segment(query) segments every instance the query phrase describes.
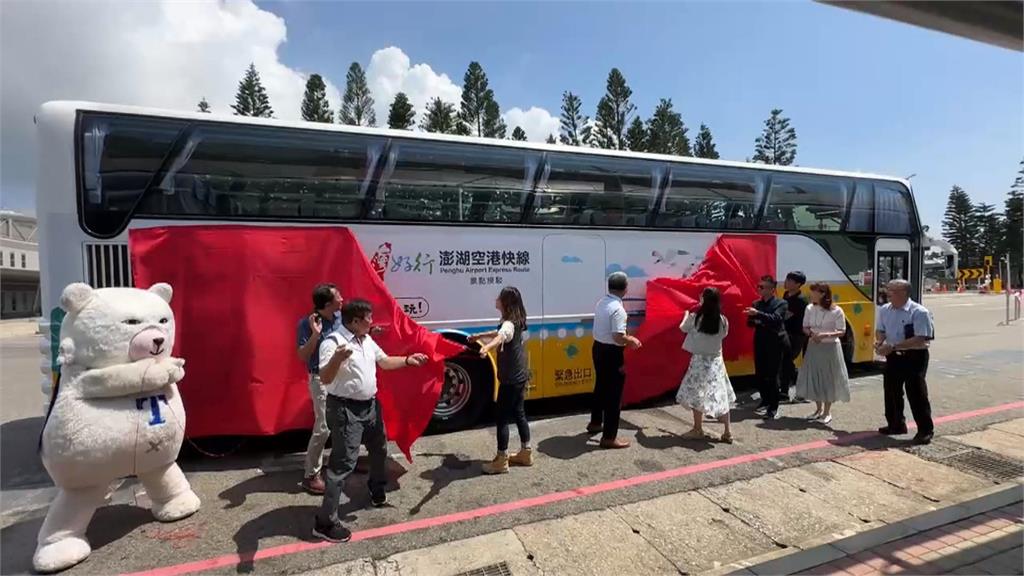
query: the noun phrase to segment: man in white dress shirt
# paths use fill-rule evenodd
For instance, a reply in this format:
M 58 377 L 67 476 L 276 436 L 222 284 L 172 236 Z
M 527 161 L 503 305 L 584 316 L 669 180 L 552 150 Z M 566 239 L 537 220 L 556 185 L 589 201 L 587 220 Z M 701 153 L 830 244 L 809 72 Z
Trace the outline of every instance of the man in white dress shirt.
M 628 441 L 619 440 L 617 436 L 625 378 L 624 369 L 624 348 L 628 346 L 635 349 L 641 346 L 640 340 L 627 334 L 627 314 L 622 301 L 628 289 L 628 278 L 625 273 L 617 272 L 609 276 L 607 283 L 609 293 L 596 304 L 593 328 L 594 343 L 592 353 L 596 377 L 591 419 L 586 431 L 591 434 L 602 433 L 600 448 L 612 449 L 625 448 L 630 445 Z
M 377 387 L 377 368 L 392 370 L 410 366 L 421 366 L 428 361 L 428 356 L 419 353 L 408 356 L 388 356 L 369 336 L 372 324 L 372 308 L 368 301 L 358 300 L 345 301 L 341 311 L 342 326 L 325 337 L 319 351 L 319 379 L 326 388 L 326 417 L 333 447 L 327 465 L 324 499 L 314 522 L 313 536 L 333 542 L 346 542 L 352 537 L 350 531 L 341 524 L 338 512 L 344 481 L 354 469 L 361 444 L 365 444 L 369 455 L 369 488 L 372 506 L 379 507 L 386 505 L 386 451 L 387 438 L 380 406 L 376 399 Z

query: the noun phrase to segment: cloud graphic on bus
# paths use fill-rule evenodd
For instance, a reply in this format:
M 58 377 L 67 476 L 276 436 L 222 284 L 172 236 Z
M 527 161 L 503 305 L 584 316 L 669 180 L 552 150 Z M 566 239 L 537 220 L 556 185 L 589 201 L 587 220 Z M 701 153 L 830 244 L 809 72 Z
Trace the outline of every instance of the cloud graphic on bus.
M 583 263 L 583 260 L 577 256 L 566 255 L 561 258 L 561 263 Z
M 629 278 L 640 278 L 648 276 L 647 272 L 638 266 L 631 265 L 624 268 L 619 264 L 614 263 L 607 266 L 606 271 L 606 276 L 616 272 L 624 272 Z

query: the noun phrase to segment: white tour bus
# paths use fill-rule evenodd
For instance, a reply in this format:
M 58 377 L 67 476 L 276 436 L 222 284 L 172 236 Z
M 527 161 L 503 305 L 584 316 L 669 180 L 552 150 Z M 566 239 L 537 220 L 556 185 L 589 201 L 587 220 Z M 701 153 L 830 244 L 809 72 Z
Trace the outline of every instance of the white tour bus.
M 629 305 L 633 326 L 642 320 L 646 279 L 692 274 L 708 248 L 722 232 L 776 236 L 778 276 L 798 268 L 811 280 L 830 283 L 850 322 L 843 345 L 849 362 L 871 361 L 875 302 L 885 301 L 882 288 L 890 277 L 912 278 L 917 292 L 922 274 L 922 231 L 908 182 L 891 177 L 542 144 L 77 102 L 48 102 L 39 110 L 37 202 L 41 267 L 44 393 L 48 395 L 56 372 L 54 349 L 60 325 L 59 294 L 66 284 L 82 280 L 96 287 L 132 285 L 126 231 L 141 227 L 199 224 L 345 225 L 353 231 L 369 257 L 382 267 L 389 289 L 415 320 L 457 342 L 495 325 L 494 299 L 502 286 L 513 285 L 521 289 L 529 315 L 527 346 L 532 377 L 528 396 L 533 399 L 588 393 L 594 382 L 590 354 L 592 312 L 611 271 L 622 270 L 632 278 Z M 491 364 L 467 355 L 449 361 L 444 391 L 435 413 L 434 429 L 457 429 L 474 423 L 491 401 L 495 382 Z M 733 376 L 753 373 L 751 357 L 728 363 Z M 267 353 L 294 355 L 292 349 Z

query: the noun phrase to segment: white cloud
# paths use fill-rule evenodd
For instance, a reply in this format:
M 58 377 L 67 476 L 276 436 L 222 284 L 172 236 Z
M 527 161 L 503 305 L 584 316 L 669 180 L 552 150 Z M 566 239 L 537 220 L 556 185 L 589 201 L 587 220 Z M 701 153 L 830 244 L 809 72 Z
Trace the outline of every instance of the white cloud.
M 277 51 L 287 37 L 284 20 L 246 0 L 219 2 L 183 2 L 169 0 L 143 2 L 0 2 L 2 17 L 0 67 L 3 71 L 0 95 L 2 138 L 0 152 L 4 205 L 31 210 L 35 157 L 33 115 L 43 101 L 58 99 L 86 100 L 192 110 L 204 95 L 215 112 L 230 113 L 237 84 L 250 62 L 255 63 L 278 119 L 298 119 L 307 75 L 280 62 Z M 328 83 L 328 98 L 335 109 L 340 102 L 339 89 Z
M 405 93 L 416 110 L 418 123 L 427 103 L 435 97 L 457 105 L 461 99 L 461 87 L 457 85 L 445 74 L 435 72 L 429 65 L 421 63 L 412 65 L 409 57 L 399 48 L 392 46 L 377 51 L 372 55 L 367 70 L 367 82 L 375 102 L 375 111 L 379 126 L 386 126 L 389 108 L 395 96 L 400 92 Z
M 503 113 L 503 118 L 508 127 L 509 136 L 516 126 L 521 127 L 526 133 L 529 140 L 543 142 L 550 135 L 558 136 L 560 125 L 559 120 L 545 109 L 534 106 L 525 111 L 517 107 L 512 108 Z

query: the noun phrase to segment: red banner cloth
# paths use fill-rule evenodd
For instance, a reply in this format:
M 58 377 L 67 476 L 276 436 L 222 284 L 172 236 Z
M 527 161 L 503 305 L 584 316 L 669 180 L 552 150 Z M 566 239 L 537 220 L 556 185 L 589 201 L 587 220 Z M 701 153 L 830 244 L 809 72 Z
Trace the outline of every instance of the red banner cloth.
M 345 299 L 362 298 L 374 305 L 374 323 L 386 329 L 373 337 L 390 356 L 424 352 L 432 360 L 422 367 L 379 372 L 379 397 L 388 434 L 411 461 L 411 447 L 429 422 L 443 385 L 443 360 L 460 352 L 464 348 L 418 325 L 399 308 L 348 228 L 330 227 L 178 226 L 132 230 L 129 237 L 134 283 L 141 288 L 165 281 L 175 290 L 171 305 L 177 322 L 174 355 L 186 359 L 186 376 L 180 386 L 187 415 L 187 436 L 240 435 L 271 435 L 287 430 L 312 428 L 313 419 L 306 367 L 296 354 L 297 327 L 300 319 L 312 313 L 311 291 L 319 282 L 334 282 Z
M 721 235 L 709 249 L 697 271 L 689 278 L 657 278 L 647 282 L 646 317 L 637 334 L 643 345 L 639 350 L 627 350 L 625 358 L 626 382 L 623 398 L 624 405 L 633 404 L 657 397 L 678 387 L 690 361 L 690 354 L 682 349 L 684 335 L 679 328 L 686 310 L 696 310 L 702 289 L 709 286 L 721 291 L 723 315 L 728 319 L 730 331 L 723 344 L 723 356 L 728 361 L 753 355 L 753 329 L 748 327 L 742 310 L 759 298 L 755 286 L 762 275 L 776 275 L 776 239 L 770 235 Z

